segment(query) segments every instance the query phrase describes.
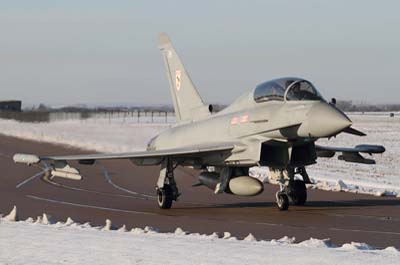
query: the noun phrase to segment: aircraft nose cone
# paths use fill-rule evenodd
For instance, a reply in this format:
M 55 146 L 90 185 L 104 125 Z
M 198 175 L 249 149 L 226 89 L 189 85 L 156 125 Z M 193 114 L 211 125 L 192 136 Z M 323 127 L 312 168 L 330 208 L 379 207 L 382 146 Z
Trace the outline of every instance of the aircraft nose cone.
M 334 135 L 338 133 L 352 124 L 351 120 L 342 112 L 329 104 L 321 102 L 313 106 L 308 113 L 308 124 L 309 134 L 313 137 L 329 137 Z

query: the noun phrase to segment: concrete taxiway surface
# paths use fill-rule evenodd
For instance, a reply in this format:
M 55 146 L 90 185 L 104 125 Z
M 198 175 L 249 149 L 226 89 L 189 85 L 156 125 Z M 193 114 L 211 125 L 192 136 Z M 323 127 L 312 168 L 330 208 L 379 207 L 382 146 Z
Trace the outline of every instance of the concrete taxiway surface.
M 266 184 L 264 193 L 256 197 L 246 198 L 229 195 L 214 195 L 212 191 L 204 187 L 190 187 L 195 181 L 196 171 L 179 168 L 176 171 L 177 182 L 182 195 L 169 211 L 159 209 L 155 200 L 155 185 L 159 172 L 159 167 L 138 167 L 125 160 L 103 161 L 91 166 L 79 165 L 84 178 L 81 182 L 56 178 L 49 180 L 41 167 L 30 167 L 14 164 L 12 160 L 13 154 L 18 152 L 59 155 L 88 152 L 76 149 L 0 136 L 0 213 L 6 213 L 17 204 L 20 218 L 35 217 L 45 212 L 57 220 L 64 220 L 69 217 L 78 222 L 89 222 L 95 225 L 104 225 L 106 218 L 110 218 L 115 226 L 119 227 L 125 224 L 127 228 L 153 226 L 164 232 L 172 232 L 178 227 L 190 232 L 207 233 L 228 231 L 240 238 L 252 233 L 258 239 L 277 239 L 284 236 L 294 236 L 298 242 L 312 237 L 322 239 L 327 237 L 337 244 L 353 241 L 364 242 L 377 247 L 395 246 L 400 249 L 400 199 L 314 190 L 309 190 L 307 205 L 302 207 L 290 206 L 289 211 L 279 212 L 275 204 L 275 193 L 278 187 Z

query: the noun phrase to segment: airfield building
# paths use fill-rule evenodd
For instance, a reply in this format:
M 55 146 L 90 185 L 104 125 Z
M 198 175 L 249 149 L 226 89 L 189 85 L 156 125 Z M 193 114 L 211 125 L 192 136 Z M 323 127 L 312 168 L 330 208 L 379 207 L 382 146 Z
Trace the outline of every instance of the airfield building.
M 11 100 L 9 101 L 0 101 L 0 112 L 6 111 L 10 111 L 19 112 L 21 111 L 22 102 L 17 100 Z

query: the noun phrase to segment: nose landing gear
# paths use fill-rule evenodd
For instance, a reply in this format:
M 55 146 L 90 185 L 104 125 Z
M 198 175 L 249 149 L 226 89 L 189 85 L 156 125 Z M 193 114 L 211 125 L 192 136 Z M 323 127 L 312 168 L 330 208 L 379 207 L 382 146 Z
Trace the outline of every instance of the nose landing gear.
M 280 184 L 280 190 L 276 194 L 276 202 L 279 210 L 283 211 L 288 210 L 289 206 L 289 198 L 291 199 L 294 205 L 300 206 L 305 204 L 307 199 L 307 194 L 306 183 L 311 183 L 309 178 L 306 172 L 304 167 L 295 170 L 291 168 L 284 170 L 270 170 L 274 175 L 278 175 L 277 179 Z M 300 174 L 303 179 L 295 179 L 295 174 Z
M 288 210 L 289 206 L 289 201 L 288 197 L 286 193 L 281 191 L 278 191 L 276 194 L 277 205 L 279 209 L 279 210 L 283 211 Z

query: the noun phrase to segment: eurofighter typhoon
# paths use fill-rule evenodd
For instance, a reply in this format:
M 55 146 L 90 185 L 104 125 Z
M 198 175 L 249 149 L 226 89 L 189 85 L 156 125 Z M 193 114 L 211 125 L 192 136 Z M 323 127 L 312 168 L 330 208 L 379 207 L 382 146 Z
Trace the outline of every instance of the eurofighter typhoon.
M 335 107 L 334 101 L 327 103 L 310 81 L 301 78 L 287 77 L 271 80 L 260 84 L 240 97 L 229 106 L 218 112 L 213 112 L 213 106 L 204 103 L 171 43 L 167 35 L 163 33 L 159 37 L 159 45 L 165 65 L 177 121 L 176 125 L 153 138 L 148 144 L 147 150 L 139 152 L 83 155 L 49 156 L 41 156 L 29 154 L 16 154 L 13 159 L 17 162 L 30 165 L 45 162 L 51 164 L 51 174 L 55 177 L 61 177 L 80 180 L 82 177 L 77 169 L 70 166 L 68 161 L 77 161 L 81 164 L 92 165 L 96 160 L 113 159 L 128 159 L 137 165 L 146 166 L 160 165 L 161 167 L 156 187 L 158 206 L 163 209 L 169 209 L 180 195 L 174 176 L 174 169 L 178 166 L 195 168 L 201 170 L 194 186 L 204 185 L 212 190 L 215 194 L 226 193 L 241 196 L 254 196 L 263 192 L 263 183 L 249 175 L 249 168 L 255 166 L 265 166 L 269 168 L 270 176 L 280 182 L 280 189 L 276 194 L 277 207 L 281 210 L 288 210 L 290 198 L 294 205 L 304 205 L 307 198 L 306 184 L 311 182 L 306 170 L 307 165 L 316 164 L 318 156 L 332 158 L 336 152 L 342 153 L 337 158 L 346 162 L 374 164 L 374 160 L 362 156 L 362 154 L 384 153 L 385 147 L 375 145 L 361 145 L 351 148 L 318 146 L 315 142 L 320 138 L 329 138 L 344 132 L 360 136 L 366 135 L 351 127 L 352 121 L 341 111 Z

